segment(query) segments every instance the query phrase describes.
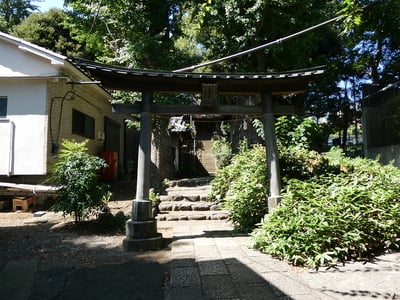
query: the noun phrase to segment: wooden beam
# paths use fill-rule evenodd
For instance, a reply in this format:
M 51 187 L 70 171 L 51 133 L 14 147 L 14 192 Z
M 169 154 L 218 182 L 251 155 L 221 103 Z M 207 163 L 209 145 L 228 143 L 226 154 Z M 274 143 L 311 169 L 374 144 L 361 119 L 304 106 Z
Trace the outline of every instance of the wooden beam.
M 151 111 L 152 114 L 161 115 L 198 115 L 205 114 L 228 115 L 263 115 L 263 110 L 262 106 L 238 105 L 223 105 L 211 106 L 189 105 L 179 105 L 157 104 L 152 104 Z M 137 102 L 134 104 L 116 104 L 112 105 L 114 111 L 112 112 L 126 114 L 140 114 L 142 111 L 142 102 Z M 273 113 L 279 115 L 293 115 L 297 112 L 295 106 L 291 105 L 281 105 L 277 103 L 273 103 Z

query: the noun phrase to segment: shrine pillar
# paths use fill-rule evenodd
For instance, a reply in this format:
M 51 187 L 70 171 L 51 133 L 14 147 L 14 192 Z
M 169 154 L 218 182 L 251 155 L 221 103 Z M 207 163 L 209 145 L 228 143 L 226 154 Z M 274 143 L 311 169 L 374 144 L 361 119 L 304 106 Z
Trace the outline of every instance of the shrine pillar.
M 142 107 L 140 127 L 139 145 L 138 154 L 136 196 L 132 203 L 132 218 L 126 222 L 126 237 L 123 241 L 123 248 L 127 251 L 143 251 L 160 249 L 162 246 L 162 237 L 160 233 L 157 233 L 157 223 L 152 214 L 152 202 L 149 198 L 150 178 L 151 152 L 152 120 L 151 110 L 153 99 L 153 92 L 142 92 Z
M 273 100 L 271 92 L 264 92 L 261 97 L 262 98 L 263 114 L 263 123 L 264 127 L 265 143 L 267 155 L 267 166 L 269 178 L 270 190 L 270 195 L 268 198 L 268 210 L 270 214 L 279 204 L 281 197 L 280 193 L 281 189 L 281 182 L 280 173 L 279 158 L 276 138 L 275 129 L 275 123 L 273 109 Z

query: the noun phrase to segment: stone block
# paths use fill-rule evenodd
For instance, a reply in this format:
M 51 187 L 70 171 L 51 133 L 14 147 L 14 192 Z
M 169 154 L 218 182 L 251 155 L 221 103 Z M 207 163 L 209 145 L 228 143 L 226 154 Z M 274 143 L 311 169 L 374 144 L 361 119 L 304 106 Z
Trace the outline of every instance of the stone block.
M 126 224 L 126 235 L 128 238 L 135 239 L 144 239 L 156 236 L 157 234 L 157 223 L 155 219 L 148 221 L 140 221 L 128 220 Z
M 188 216 L 188 219 L 191 220 L 206 220 L 207 218 L 207 216 L 206 215 L 202 215 L 198 214 L 200 215 L 192 215 Z
M 172 211 L 173 207 L 173 204 L 169 202 L 161 202 L 159 205 L 160 210 L 163 211 Z
M 125 238 L 123 241 L 123 249 L 126 251 L 135 251 L 139 252 L 144 251 L 151 251 L 158 250 L 162 249 L 163 245 L 163 241 L 161 233 L 157 233 L 156 236 L 154 236 L 150 238 L 143 239 L 139 239 Z
M 192 210 L 197 211 L 209 211 L 210 209 L 210 204 L 206 203 L 195 203 L 197 204 L 192 204 Z

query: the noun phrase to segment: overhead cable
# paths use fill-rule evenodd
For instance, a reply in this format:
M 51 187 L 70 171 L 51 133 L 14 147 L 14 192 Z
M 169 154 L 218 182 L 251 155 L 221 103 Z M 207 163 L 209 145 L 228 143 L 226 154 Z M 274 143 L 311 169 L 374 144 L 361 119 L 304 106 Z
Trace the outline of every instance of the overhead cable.
M 192 71 L 195 69 L 224 61 L 257 51 L 268 47 L 272 45 L 278 44 L 308 32 L 313 31 L 321 27 L 335 22 L 344 17 L 340 15 L 323 22 L 295 33 L 287 36 L 258 46 L 253 48 L 249 49 L 233 54 L 220 58 L 202 63 L 183 68 L 174 70 L 171 72 L 181 72 Z M 368 5 L 363 7 L 364 10 L 370 7 L 383 1 L 384 0 L 378 0 Z

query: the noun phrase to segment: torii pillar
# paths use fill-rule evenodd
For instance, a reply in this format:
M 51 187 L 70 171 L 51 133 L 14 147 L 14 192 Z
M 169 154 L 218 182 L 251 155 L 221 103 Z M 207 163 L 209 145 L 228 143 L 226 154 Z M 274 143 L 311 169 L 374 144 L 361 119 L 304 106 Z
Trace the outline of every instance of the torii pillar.
M 273 100 L 271 92 L 265 92 L 262 94 L 263 118 L 264 131 L 265 139 L 265 143 L 267 155 L 267 170 L 269 175 L 268 177 L 270 181 L 270 195 L 268 198 L 268 213 L 272 213 L 274 209 L 276 209 L 280 202 L 281 197 L 280 193 L 281 189 L 281 182 L 280 173 L 279 158 L 276 137 L 275 130 L 273 106 Z
M 123 241 L 123 249 L 127 251 L 137 251 L 156 250 L 162 248 L 162 235 L 157 232 L 157 222 L 152 213 L 152 201 L 149 200 L 150 176 L 151 152 L 152 120 L 151 110 L 153 99 L 153 92 L 142 92 L 142 106 L 139 143 L 137 178 L 136 197 L 132 202 L 132 218 L 126 222 L 126 237 Z

